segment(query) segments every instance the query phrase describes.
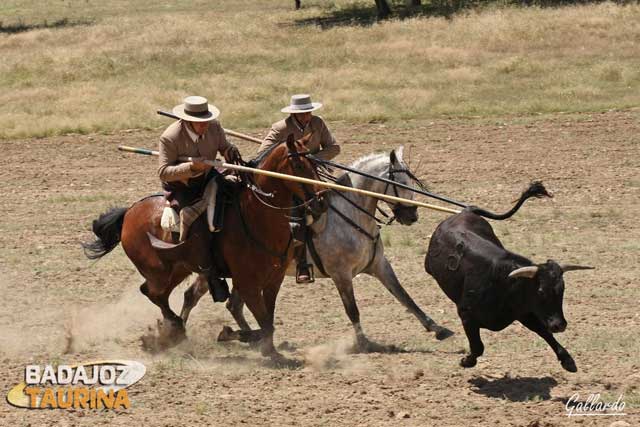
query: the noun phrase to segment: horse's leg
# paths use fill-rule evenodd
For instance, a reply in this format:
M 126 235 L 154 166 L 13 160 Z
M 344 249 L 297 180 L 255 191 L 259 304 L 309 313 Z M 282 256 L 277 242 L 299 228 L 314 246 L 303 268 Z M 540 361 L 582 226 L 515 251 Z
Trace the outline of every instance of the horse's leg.
M 240 295 L 260 326 L 260 330 L 262 338 L 261 345 L 261 355 L 268 357 L 278 366 L 287 366 L 298 365 L 294 362 L 286 358 L 276 350 L 273 341 L 274 325 L 273 325 L 275 305 L 276 298 L 279 290 L 281 280 L 275 284 L 267 285 L 262 291 L 256 287 L 251 287 L 247 286 L 243 287 L 239 286 Z M 240 335 L 249 331 L 239 331 Z
M 224 341 L 239 340 L 243 342 L 256 343 L 262 338 L 262 330 L 252 330 L 243 313 L 244 303 L 236 286 L 234 286 L 230 297 L 226 304 L 226 307 L 233 317 L 241 330 L 235 331 L 230 327 L 224 326 L 218 337 L 218 341 Z
M 229 341 L 238 340 L 242 342 L 255 343 L 261 340 L 263 336 L 263 332 L 262 329 L 252 330 L 245 318 L 243 312 L 244 302 L 238 289 L 234 284 L 229 300 L 226 302 L 226 307 L 232 315 L 241 329 L 236 331 L 235 331 L 230 327 L 224 326 L 217 339 L 219 341 Z
M 247 322 L 243 312 L 244 304 L 239 292 L 234 285 L 231 296 L 227 302 L 226 307 L 233 317 L 241 330 L 246 331 L 251 330 L 250 326 Z
M 208 292 L 208 285 L 206 277 L 202 275 L 198 275 L 196 279 L 184 293 L 184 302 L 180 317 L 186 325 L 190 312 L 197 304 L 201 297 Z M 231 295 L 225 306 L 232 315 L 235 320 L 242 331 L 252 331 L 244 316 L 243 311 L 244 304 L 237 289 L 234 287 Z M 260 337 L 253 339 L 250 337 L 243 337 L 232 335 L 233 330 L 225 326 L 223 336 L 218 340 L 225 341 L 235 339 L 240 339 L 249 342 L 258 341 Z
M 204 275 L 198 274 L 195 280 L 184 293 L 184 300 L 183 305 L 180 316 L 185 325 L 187 321 L 191 311 L 197 304 L 201 297 L 208 292 L 208 288 L 207 279 Z
M 264 356 L 269 356 L 273 362 L 280 366 L 298 367 L 302 364 L 298 361 L 293 359 L 289 359 L 285 357 L 275 349 L 273 338 L 275 330 L 274 326 L 276 299 L 280 289 L 283 278 L 282 279 L 266 287 L 262 293 L 268 316 L 267 318 L 268 328 L 265 328 L 261 325 L 264 331 L 263 337 L 261 343 L 261 351 Z
M 360 321 L 359 310 L 356 303 L 353 287 L 352 278 L 344 276 L 334 276 L 333 279 L 342 301 L 346 312 L 354 328 L 356 340 L 356 350 L 363 353 L 376 352 L 387 352 L 396 350 L 393 346 L 384 346 L 371 341 L 365 335 L 361 326 Z
M 397 278 L 394 271 L 385 256 L 379 256 L 367 272 L 375 277 L 390 291 L 392 295 L 416 317 L 428 331 L 435 332 L 437 340 L 443 340 L 453 335 L 452 331 L 439 325 L 422 311 L 404 289 Z
M 186 338 L 186 335 L 183 321 L 177 314 L 172 311 L 169 305 L 169 296 L 171 292 L 180 281 L 175 279 L 173 275 L 169 275 L 169 282 L 159 280 L 155 281 L 147 280 L 140 288 L 141 292 L 152 302 L 160 308 L 164 319 L 165 323 L 158 323 L 159 337 L 155 337 L 147 336 L 143 337 L 143 345 L 148 349 L 152 351 L 157 351 L 162 350 L 177 344 Z

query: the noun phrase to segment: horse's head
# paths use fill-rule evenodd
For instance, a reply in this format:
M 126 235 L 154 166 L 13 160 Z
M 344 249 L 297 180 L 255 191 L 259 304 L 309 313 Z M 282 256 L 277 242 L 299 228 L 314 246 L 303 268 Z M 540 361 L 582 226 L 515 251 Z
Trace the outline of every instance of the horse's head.
M 404 146 L 400 147 L 391 151 L 387 178 L 392 181 L 409 186 L 413 186 L 417 185 L 423 187 L 421 182 L 408 167 L 403 158 L 404 150 Z M 411 225 L 418 220 L 417 206 L 394 202 L 387 202 L 398 222 L 403 225 Z M 385 192 L 386 194 L 403 198 L 413 200 L 415 194 L 412 191 L 391 185 L 387 185 Z
M 273 161 L 272 165 L 269 169 L 281 173 L 320 181 L 314 164 L 305 156 L 310 153 L 305 146 L 306 138 L 296 141 L 292 135 L 289 135 L 285 144 L 281 144 L 275 148 L 269 157 Z M 322 196 L 325 191 L 323 187 L 310 183 L 303 183 L 286 180 L 282 180 L 280 183 L 296 197 L 304 202 L 313 216 L 317 217 L 321 214 L 326 211 L 328 206 Z

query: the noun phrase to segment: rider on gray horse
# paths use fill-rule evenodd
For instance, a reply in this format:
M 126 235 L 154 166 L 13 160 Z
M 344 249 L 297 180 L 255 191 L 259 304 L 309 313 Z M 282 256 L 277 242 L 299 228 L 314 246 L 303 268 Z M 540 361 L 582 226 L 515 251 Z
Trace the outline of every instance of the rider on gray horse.
M 273 146 L 286 141 L 288 136 L 293 134 L 295 140 L 306 139 L 306 146 L 310 152 L 320 159 L 329 160 L 337 156 L 340 152 L 340 147 L 336 142 L 322 118 L 318 116 L 314 116 L 312 112 L 322 107 L 322 103 L 312 102 L 311 97 L 305 93 L 291 96 L 291 104 L 280 111 L 290 114 L 287 118 L 273 124 L 271 129 L 258 150 L 259 155 Z M 306 248 L 304 243 L 296 248 L 296 259 L 297 263 L 296 278 L 297 283 L 308 283 L 312 282 L 309 266 L 306 261 Z M 307 224 L 303 214 L 299 224 L 292 224 L 292 230 L 300 230 L 293 234 L 298 241 L 304 241 L 304 229 Z

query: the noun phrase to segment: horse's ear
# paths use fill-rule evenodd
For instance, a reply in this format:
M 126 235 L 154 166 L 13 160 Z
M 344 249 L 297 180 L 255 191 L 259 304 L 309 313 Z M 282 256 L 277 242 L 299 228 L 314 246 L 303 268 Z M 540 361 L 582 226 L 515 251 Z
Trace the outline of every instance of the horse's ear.
M 395 149 L 390 152 L 390 164 L 395 164 L 397 161 Z
M 400 146 L 394 150 L 395 154 L 396 162 L 399 164 L 403 164 L 404 146 Z
M 296 151 L 295 144 L 295 139 L 293 134 L 292 133 L 288 135 L 286 142 L 287 148 L 288 146 L 289 151 Z
M 304 136 L 300 139 L 297 141 L 299 142 L 306 147 L 306 145 L 313 135 L 313 132 L 310 133 Z

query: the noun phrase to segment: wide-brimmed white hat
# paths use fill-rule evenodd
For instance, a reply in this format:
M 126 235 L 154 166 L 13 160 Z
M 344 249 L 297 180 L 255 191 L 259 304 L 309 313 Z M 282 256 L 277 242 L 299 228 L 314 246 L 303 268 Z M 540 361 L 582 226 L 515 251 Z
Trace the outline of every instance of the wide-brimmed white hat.
M 174 107 L 172 111 L 175 115 L 184 120 L 192 122 L 205 122 L 213 120 L 219 116 L 220 112 L 214 105 L 208 103 L 206 98 L 199 96 L 189 96 L 185 98 L 183 103 Z
M 301 113 L 310 112 L 318 109 L 322 107 L 322 104 L 317 102 L 312 102 L 310 95 L 306 94 L 296 94 L 291 97 L 290 105 L 280 110 L 284 113 Z

